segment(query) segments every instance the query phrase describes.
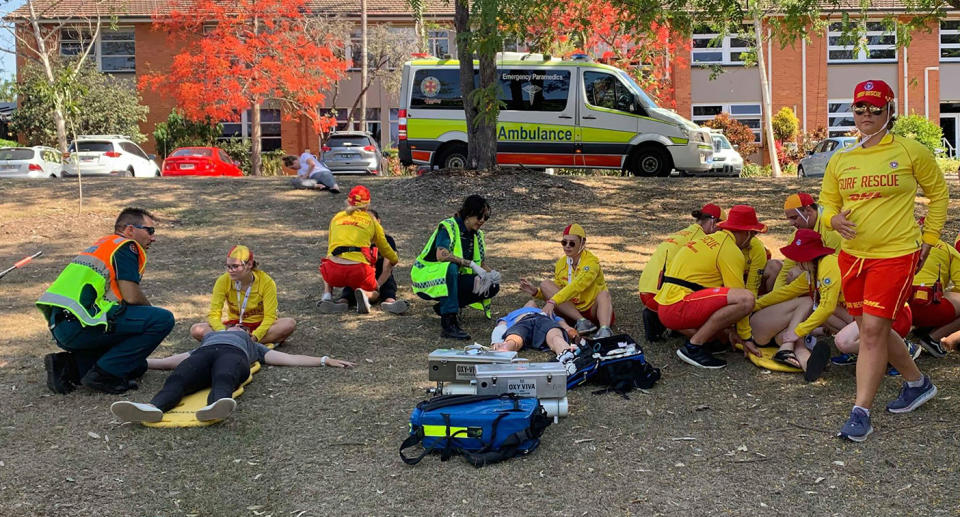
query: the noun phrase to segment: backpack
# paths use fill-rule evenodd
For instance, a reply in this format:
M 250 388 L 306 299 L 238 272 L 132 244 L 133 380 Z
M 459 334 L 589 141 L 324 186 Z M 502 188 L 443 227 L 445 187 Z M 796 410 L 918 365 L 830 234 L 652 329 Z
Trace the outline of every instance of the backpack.
M 477 468 L 531 452 L 539 446 L 541 436 L 551 420 L 537 398 L 519 398 L 513 394 L 499 395 L 450 395 L 440 396 L 420 402 L 413 411 L 410 418 L 410 433 L 400 446 L 400 457 L 407 464 L 414 465 L 427 455 L 435 452 L 440 453 L 442 462 L 455 455 L 460 455 Z M 418 457 L 406 457 L 402 451 L 417 444 L 422 443 L 423 451 Z
M 626 393 L 635 388 L 649 389 L 660 379 L 661 373 L 659 368 L 655 368 L 646 361 L 641 347 L 628 335 L 621 334 L 599 339 L 585 339 L 581 341 L 574 362 L 576 369 L 575 373 L 567 377 L 567 386 L 568 390 L 590 381 L 606 387 L 593 393 L 600 394 L 613 391 L 628 399 Z

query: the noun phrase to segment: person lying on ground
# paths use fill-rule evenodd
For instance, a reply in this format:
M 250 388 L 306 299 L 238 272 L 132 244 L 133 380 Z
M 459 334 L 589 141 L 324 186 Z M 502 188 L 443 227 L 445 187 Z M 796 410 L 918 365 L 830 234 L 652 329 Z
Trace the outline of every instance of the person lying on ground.
M 549 350 L 558 356 L 569 350 L 576 350 L 576 345 L 571 344 L 571 327 L 556 316 L 549 316 L 535 306 L 524 305 L 524 307 L 507 315 L 506 320 L 499 321 L 497 329 L 504 327 L 498 338 L 496 328 L 491 343 L 494 350 L 501 351 L 519 351 L 524 348 L 531 348 L 543 351 Z
M 409 305 L 404 299 L 397 299 L 397 284 L 393 274 L 394 264 L 386 260 L 375 245 L 371 245 L 369 255 L 376 262 L 375 275 L 378 287 L 377 291 L 378 297 L 369 300 L 373 303 L 379 300 L 384 311 L 395 314 L 403 314 L 409 309 Z M 344 287 L 334 307 L 342 307 L 342 304 L 346 304 L 350 307 L 356 307 L 356 292 L 352 287 Z M 384 233 L 385 239 L 395 254 L 399 251 L 394 239 L 391 235 Z M 378 223 L 382 224 L 378 212 L 372 208 L 367 210 Z M 319 305 L 321 309 L 332 306 L 321 301 Z
M 853 320 L 842 303 L 840 273 L 835 249 L 825 246 L 817 232 L 807 229 L 798 229 L 789 245 L 781 248 L 782 254 L 801 270 L 802 274 L 792 281 L 759 298 L 756 303 L 750 321 L 754 336 L 762 345 L 774 340 L 780 347 L 773 360 L 787 365 L 803 369 L 808 383 L 819 378 L 830 357 L 830 348 L 825 342 L 807 338 L 817 329 L 823 327 L 827 332 L 835 334 Z
M 322 162 L 307 151 L 303 153 L 299 158 L 292 155 L 284 156 L 282 159 L 284 166 L 290 169 L 297 170 L 297 177 L 290 180 L 294 187 L 299 188 L 321 190 L 325 190 L 333 194 L 337 194 L 340 192 L 339 187 L 333 174 Z
M 246 329 L 255 342 L 281 344 L 296 330 L 296 321 L 290 317 L 278 318 L 277 288 L 273 279 L 261 269 L 252 252 L 246 245 L 235 245 L 228 252 L 225 265 L 227 271 L 216 280 L 213 289 L 207 321 L 194 324 L 191 328 L 191 336 L 199 342 L 209 332 L 213 330 L 219 331 L 235 325 Z M 226 305 L 226 317 L 223 313 Z
M 591 252 L 585 249 L 586 243 L 585 232 L 581 225 L 574 223 L 569 225 L 563 230 L 560 242 L 564 255 L 556 261 L 553 279 L 540 282 L 538 288 L 526 279 L 520 278 L 520 289 L 535 298 L 547 300 L 542 310 L 550 317 L 555 311 L 566 319 L 568 323 L 573 324 L 580 336 L 595 332 L 594 339 L 612 336 L 611 324 L 616 320 L 610 293 L 605 282 L 599 259 Z
M 174 369 L 159 392 L 147 403 L 124 401 L 113 402 L 111 412 L 123 422 L 160 422 L 164 413 L 176 407 L 185 396 L 209 388 L 208 405 L 196 411 L 196 419 L 202 421 L 219 420 L 228 417 L 237 406 L 232 393 L 250 377 L 250 364 L 259 361 L 268 365 L 287 366 L 326 366 L 344 368 L 352 368 L 354 363 L 330 358 L 288 354 L 271 349 L 251 339 L 244 327 L 237 325 L 222 331 L 207 331 L 197 349 L 161 359 L 148 359 L 149 369 Z
M 511 327 L 518 321 L 528 315 L 542 312 L 538 305 L 536 300 L 530 300 L 521 307 L 498 319 L 497 324 L 491 334 L 491 344 L 502 342 L 505 335 L 506 330 Z M 568 334 L 568 337 L 572 340 L 576 339 L 579 335 L 576 330 L 572 327 L 561 317 L 555 314 L 552 319 Z

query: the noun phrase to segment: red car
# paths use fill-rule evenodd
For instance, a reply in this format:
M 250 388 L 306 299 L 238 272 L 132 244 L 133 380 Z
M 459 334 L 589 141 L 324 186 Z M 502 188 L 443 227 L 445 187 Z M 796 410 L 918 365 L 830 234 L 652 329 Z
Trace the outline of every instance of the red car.
M 222 150 L 216 147 L 186 147 L 176 149 L 163 161 L 162 176 L 243 176 L 242 172 L 232 158 Z

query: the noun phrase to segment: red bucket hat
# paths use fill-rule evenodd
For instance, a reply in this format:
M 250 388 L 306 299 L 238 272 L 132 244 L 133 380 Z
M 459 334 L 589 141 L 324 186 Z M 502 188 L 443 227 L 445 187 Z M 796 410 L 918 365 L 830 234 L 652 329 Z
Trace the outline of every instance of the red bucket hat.
M 866 103 L 881 108 L 894 99 L 893 91 L 887 83 L 881 80 L 869 80 L 859 83 L 855 88 L 854 93 L 853 104 Z
M 351 206 L 364 207 L 368 205 L 371 199 L 370 192 L 364 185 L 357 185 L 350 190 L 347 200 Z
M 757 218 L 753 207 L 746 205 L 735 205 L 728 211 L 727 218 L 716 226 L 725 230 L 766 232 L 766 226 L 760 223 Z
M 793 241 L 788 245 L 779 249 L 785 257 L 796 262 L 802 262 L 811 261 L 820 257 L 833 254 L 835 249 L 824 246 L 822 240 L 821 235 L 816 231 L 808 229 L 800 229 L 796 231 Z

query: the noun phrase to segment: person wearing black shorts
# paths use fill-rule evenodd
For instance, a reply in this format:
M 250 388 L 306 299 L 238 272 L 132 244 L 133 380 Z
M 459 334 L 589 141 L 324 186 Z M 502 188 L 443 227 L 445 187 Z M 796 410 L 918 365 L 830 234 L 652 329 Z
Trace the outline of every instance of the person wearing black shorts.
M 550 350 L 559 356 L 568 350 L 576 348 L 570 344 L 567 332 L 551 317 L 542 312 L 532 312 L 520 316 L 511 327 L 506 330 L 502 342 L 492 344 L 494 349 L 500 351 L 518 351 L 524 348 L 532 348 L 545 351 Z

